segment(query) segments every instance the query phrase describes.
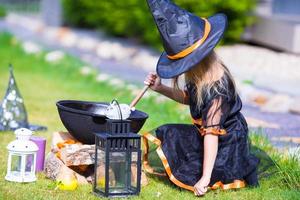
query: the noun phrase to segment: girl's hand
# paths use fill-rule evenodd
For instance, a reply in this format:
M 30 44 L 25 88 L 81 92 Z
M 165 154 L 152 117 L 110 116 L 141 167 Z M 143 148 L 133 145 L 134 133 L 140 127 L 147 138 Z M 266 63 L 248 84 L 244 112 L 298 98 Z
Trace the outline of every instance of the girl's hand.
M 158 91 L 162 85 L 161 82 L 161 78 L 153 72 L 150 72 L 147 76 L 144 82 L 144 84 L 150 86 L 151 89 L 155 91 Z
M 205 177 L 202 177 L 194 186 L 194 194 L 197 196 L 202 196 L 207 192 L 208 188 L 208 184 L 210 183 L 210 179 Z

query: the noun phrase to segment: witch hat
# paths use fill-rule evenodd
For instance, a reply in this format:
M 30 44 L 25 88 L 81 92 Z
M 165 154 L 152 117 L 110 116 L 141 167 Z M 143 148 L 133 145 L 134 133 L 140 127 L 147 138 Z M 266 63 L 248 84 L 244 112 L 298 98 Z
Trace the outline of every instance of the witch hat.
M 30 125 L 28 122 L 28 118 L 26 110 L 24 103 L 24 101 L 19 90 L 13 73 L 13 69 L 11 65 L 9 66 L 10 74 L 8 85 L 5 96 L 0 106 L 0 131 L 5 131 L 14 130 L 20 128 L 28 128 L 33 131 L 40 130 L 46 130 L 46 127 L 34 125 Z
M 162 78 L 173 78 L 187 71 L 196 65 L 210 53 L 221 39 L 227 26 L 227 19 L 226 15 L 220 13 L 205 19 L 206 18 L 201 18 L 177 6 L 169 0 L 147 0 L 150 9 L 161 37 L 165 51 L 161 55 L 157 64 L 157 74 Z

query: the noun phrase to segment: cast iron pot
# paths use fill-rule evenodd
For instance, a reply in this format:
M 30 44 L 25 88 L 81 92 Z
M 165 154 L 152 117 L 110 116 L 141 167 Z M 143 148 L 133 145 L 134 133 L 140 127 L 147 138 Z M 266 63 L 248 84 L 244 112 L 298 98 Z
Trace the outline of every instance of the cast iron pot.
M 95 137 L 93 133 L 98 132 L 96 133 L 106 132 L 106 121 L 108 118 L 104 115 L 98 114 L 102 111 L 106 109 L 109 104 L 104 102 L 91 102 L 71 100 L 63 100 L 56 103 L 61 121 L 70 134 L 79 141 L 85 144 L 95 144 Z M 133 111 L 128 119 L 131 120 L 131 132 L 138 133 L 144 124 L 148 116 L 147 114 L 138 110 Z

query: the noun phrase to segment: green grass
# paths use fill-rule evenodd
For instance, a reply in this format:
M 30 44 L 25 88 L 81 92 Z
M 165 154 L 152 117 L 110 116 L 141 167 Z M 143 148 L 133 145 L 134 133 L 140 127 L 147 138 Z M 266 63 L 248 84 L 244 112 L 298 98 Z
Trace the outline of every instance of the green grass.
M 83 63 L 75 58 L 67 56 L 57 64 L 48 64 L 44 59 L 44 53 L 36 55 L 26 55 L 22 50 L 16 40 L 9 35 L 2 33 L 0 37 L 0 96 L 4 96 L 8 78 L 8 62 L 14 65 L 16 79 L 20 90 L 25 100 L 30 122 L 48 126 L 48 131 L 36 134 L 47 138 L 47 151 L 49 151 L 52 131 L 66 130 L 61 123 L 56 110 L 55 102 L 61 99 L 74 99 L 96 101 L 110 101 L 114 98 L 118 98 L 119 102 L 129 103 L 133 96 L 129 95 L 129 91 L 125 89 L 117 89 L 105 83 L 99 83 L 95 81 L 95 73 L 88 76 L 81 75 L 79 71 Z M 299 162 L 295 159 L 288 158 L 278 153 L 263 138 L 253 135 L 253 143 L 266 150 L 277 163 L 277 172 L 272 176 L 261 180 L 261 187 L 252 189 L 248 188 L 232 191 L 218 191 L 209 192 L 204 199 L 296 199 L 300 197 L 299 187 Z M 55 190 L 55 182 L 45 178 L 42 173 L 38 174 L 38 182 L 27 184 L 18 184 L 5 181 L 7 156 L 6 145 L 15 138 L 11 132 L 0 133 L 0 175 L 0 199 L 28 199 L 32 200 L 39 199 L 98 199 L 92 193 L 92 188 L 90 185 L 84 186 L 80 186 L 77 190 L 70 192 Z M 188 108 L 172 102 L 156 103 L 153 97 L 152 98 L 142 99 L 137 108 L 147 112 L 150 116 L 142 130 L 148 130 L 165 123 L 171 122 L 175 123 L 180 122 L 190 123 L 190 119 L 187 110 Z M 194 195 L 187 191 L 179 189 L 163 179 L 155 177 L 150 177 L 150 184 L 142 189 L 140 196 L 132 199 L 195 199 Z M 183 111 L 185 114 L 183 118 L 178 117 Z M 162 193 L 158 198 L 158 193 Z

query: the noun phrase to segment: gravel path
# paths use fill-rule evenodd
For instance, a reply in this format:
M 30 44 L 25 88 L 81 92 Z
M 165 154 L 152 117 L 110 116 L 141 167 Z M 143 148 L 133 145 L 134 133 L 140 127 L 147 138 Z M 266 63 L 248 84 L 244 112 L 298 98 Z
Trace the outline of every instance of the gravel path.
M 257 133 L 261 133 L 270 139 L 271 142 L 276 146 L 280 148 L 289 147 L 295 147 L 299 146 L 300 140 L 300 115 L 298 115 L 287 113 L 276 113 L 260 112 L 256 107 L 249 105 L 244 105 L 242 111 L 243 114 L 247 117 L 252 117 L 261 120 L 276 124 L 280 127 L 276 128 L 264 128 L 262 132 L 259 128 L 249 128 Z
M 234 76 L 238 77 L 242 80 L 250 80 L 255 83 L 255 85 L 273 90 L 274 91 L 293 95 L 300 96 L 300 87 L 294 87 L 300 85 L 300 55 L 289 54 L 282 52 L 277 52 L 264 48 L 257 47 L 248 45 L 235 45 L 231 46 L 226 46 L 218 49 L 217 51 L 222 60 L 227 64 Z
M 90 65 L 98 68 L 102 73 L 106 73 L 134 83 L 141 83 L 148 72 L 155 70 L 155 63 L 160 53 L 155 52 L 148 48 L 134 44 L 127 40 L 123 40 L 111 38 L 106 38 L 102 35 L 93 31 L 73 30 L 59 30 L 59 34 L 63 35 L 68 33 L 68 37 L 64 37 L 63 43 L 55 38 L 57 33 L 51 29 L 47 30 L 37 22 L 31 19 L 21 23 L 18 20 L 23 18 L 14 16 L 5 21 L 0 21 L 0 31 L 5 30 L 12 33 L 19 39 L 23 41 L 31 41 L 43 46 L 46 50 L 55 50 L 59 49 L 80 58 Z M 241 80 L 249 80 L 255 82 L 259 87 L 278 92 L 282 92 L 294 95 L 300 95 L 300 87 L 293 87 L 300 84 L 300 56 L 273 52 L 262 48 L 252 47 L 244 45 L 234 45 L 236 46 L 222 47 L 218 49 L 218 53 L 236 77 Z M 246 102 L 242 111 L 246 117 L 250 117 L 262 120 L 267 123 L 278 124 L 278 128 L 265 128 L 263 134 L 270 138 L 273 144 L 280 148 L 285 146 L 294 147 L 300 145 L 300 116 L 287 113 L 273 113 L 263 112 L 257 107 L 251 105 Z M 99 38 L 106 41 L 102 45 L 107 45 L 105 50 L 98 51 L 99 47 L 94 47 L 92 43 Z M 132 52 L 130 57 L 126 55 L 125 60 L 122 49 L 126 48 L 127 52 Z M 80 38 L 84 38 L 84 43 L 90 45 L 80 47 Z M 42 35 L 38 29 L 42 27 L 46 34 Z M 116 55 L 110 47 L 115 47 Z M 72 34 L 76 36 L 77 40 L 72 39 Z

